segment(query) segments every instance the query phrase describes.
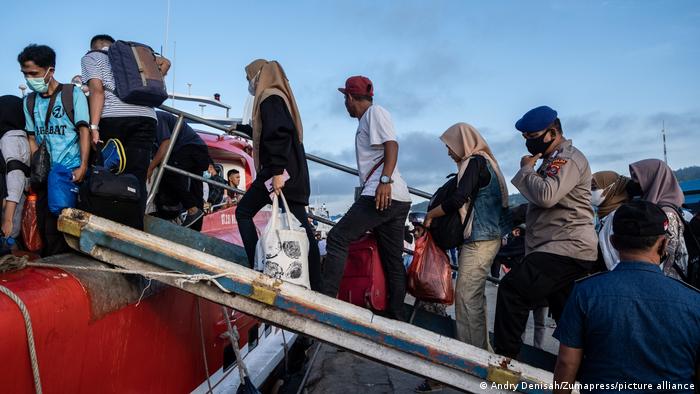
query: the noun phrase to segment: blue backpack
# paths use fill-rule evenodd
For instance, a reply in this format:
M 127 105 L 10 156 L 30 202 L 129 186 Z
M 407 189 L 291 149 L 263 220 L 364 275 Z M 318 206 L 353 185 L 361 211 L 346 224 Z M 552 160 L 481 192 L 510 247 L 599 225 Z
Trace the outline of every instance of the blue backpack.
M 150 46 L 135 42 L 118 40 L 110 46 L 108 51 L 99 51 L 107 54 L 115 81 L 115 89 L 114 93 L 122 102 L 149 107 L 159 107 L 168 97 L 164 79 L 156 60 L 156 54 Z

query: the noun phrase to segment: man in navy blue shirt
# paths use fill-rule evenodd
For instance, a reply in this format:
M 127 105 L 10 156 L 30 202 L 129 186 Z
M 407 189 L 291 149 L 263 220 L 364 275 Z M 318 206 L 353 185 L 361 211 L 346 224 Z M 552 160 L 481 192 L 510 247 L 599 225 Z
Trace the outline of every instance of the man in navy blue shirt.
M 664 276 L 659 266 L 665 253 L 668 219 L 660 207 L 648 202 L 640 201 L 622 205 L 614 216 L 612 243 L 619 252 L 621 262 L 613 271 L 594 275 L 577 283 L 567 303 L 554 335 L 561 343 L 554 375 L 555 393 L 571 393 L 571 387 L 566 387 L 578 377 L 582 386 L 580 392 L 667 392 L 692 393 L 697 386 L 700 373 L 700 291 L 674 279 Z
M 156 141 L 157 148 L 148 168 L 147 173 L 147 179 L 150 180 L 155 169 L 163 160 L 170 144 L 174 144 L 168 164 L 193 174 L 200 175 L 208 169 L 210 159 L 207 146 L 198 134 L 188 125 L 183 123 L 176 141 L 171 141 L 171 136 L 178 119 L 172 114 L 162 111 L 156 111 L 157 120 Z M 166 170 L 161 182 L 156 205 L 161 207 L 182 204 L 182 209 L 187 210 L 187 215 L 182 225 L 199 231 L 202 225 L 203 209 L 203 186 L 202 182 Z

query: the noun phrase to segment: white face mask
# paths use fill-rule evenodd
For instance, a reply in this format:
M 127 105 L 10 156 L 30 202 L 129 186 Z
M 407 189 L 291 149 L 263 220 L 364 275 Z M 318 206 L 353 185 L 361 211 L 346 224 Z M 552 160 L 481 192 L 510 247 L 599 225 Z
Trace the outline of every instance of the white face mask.
M 603 189 L 599 189 L 595 190 L 592 191 L 591 204 L 594 206 L 598 207 L 605 201 L 605 197 L 607 193 L 611 188 L 614 184 L 612 184 L 607 187 Z
M 604 190 L 602 189 L 592 190 L 591 203 L 592 205 L 596 207 L 600 206 L 604 200 L 603 194 Z

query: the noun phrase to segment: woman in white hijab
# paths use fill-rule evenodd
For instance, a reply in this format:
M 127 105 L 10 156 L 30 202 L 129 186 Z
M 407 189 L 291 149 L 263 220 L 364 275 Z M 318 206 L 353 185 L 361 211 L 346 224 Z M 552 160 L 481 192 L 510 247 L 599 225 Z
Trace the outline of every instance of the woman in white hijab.
M 446 130 L 440 138 L 446 144 L 449 156 L 456 162 L 458 169 L 458 186 L 453 195 L 447 198 L 438 206 L 428 212 L 425 223 L 428 228 L 433 219 L 458 211 L 465 226 L 464 238 L 459 257 L 459 272 L 457 280 L 455 299 L 457 334 L 459 340 L 484 349 L 489 349 L 486 314 L 485 284 L 492 262 L 500 247 L 503 230 L 508 209 L 508 197 L 506 184 L 493 153 L 477 129 L 467 123 L 457 123 Z

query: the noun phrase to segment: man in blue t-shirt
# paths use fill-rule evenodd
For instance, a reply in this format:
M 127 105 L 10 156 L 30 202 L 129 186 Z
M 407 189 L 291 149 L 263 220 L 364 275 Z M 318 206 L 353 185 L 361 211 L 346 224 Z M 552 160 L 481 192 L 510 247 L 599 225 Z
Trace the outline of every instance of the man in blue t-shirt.
M 40 143 L 45 142 L 51 157 L 52 167 L 59 164 L 71 171 L 73 182 L 78 183 L 84 179 L 88 166 L 88 159 L 90 147 L 89 118 L 87 101 L 85 96 L 79 88 L 72 86 L 73 92 L 73 122 L 64 108 L 62 85 L 54 77 L 56 54 L 49 46 L 30 44 L 20 53 L 17 58 L 29 88 L 35 93 L 33 112 L 28 107 L 28 96 L 24 102 L 26 126 L 31 152 L 36 152 Z M 54 254 L 66 250 L 62 235 L 57 231 L 55 216 L 48 214 L 48 202 L 45 191 L 41 191 L 38 203 L 38 215 L 45 242 L 44 255 Z
M 80 89 L 73 86 L 73 101 L 74 122 L 70 119 L 63 107 L 61 84 L 54 79 L 55 61 L 55 52 L 47 46 L 32 44 L 25 48 L 18 58 L 22 72 L 27 80 L 27 84 L 36 94 L 36 98 L 33 113 L 29 113 L 26 97 L 24 105 L 26 128 L 32 152 L 36 151 L 39 145 L 45 140 L 53 163 L 58 163 L 73 171 L 73 180 L 77 183 L 82 181 L 87 170 L 90 145 L 88 124 L 89 118 L 87 99 Z
M 554 375 L 555 393 L 571 393 L 570 387 L 562 387 L 563 383 L 573 383 L 578 376 L 582 392 L 666 392 L 693 393 L 700 380 L 700 291 L 674 279 L 665 276 L 659 266 L 666 251 L 668 219 L 659 206 L 648 202 L 641 201 L 622 205 L 617 211 L 613 220 L 612 245 L 619 251 L 621 263 L 612 271 L 595 275 L 578 282 L 569 298 L 554 335 L 561 343 Z

